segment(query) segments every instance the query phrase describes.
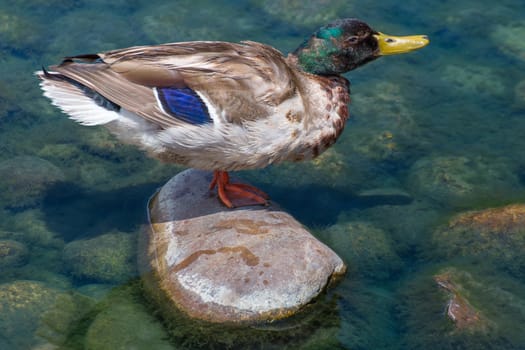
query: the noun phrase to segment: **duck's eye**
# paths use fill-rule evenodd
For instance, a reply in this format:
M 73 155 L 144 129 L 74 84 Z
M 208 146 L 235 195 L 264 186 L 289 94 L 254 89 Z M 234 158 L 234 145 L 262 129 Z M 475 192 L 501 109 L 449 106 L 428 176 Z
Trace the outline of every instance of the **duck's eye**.
M 359 37 L 357 36 L 351 36 L 347 38 L 346 37 L 346 42 L 350 44 L 354 44 L 358 42 L 359 41 Z

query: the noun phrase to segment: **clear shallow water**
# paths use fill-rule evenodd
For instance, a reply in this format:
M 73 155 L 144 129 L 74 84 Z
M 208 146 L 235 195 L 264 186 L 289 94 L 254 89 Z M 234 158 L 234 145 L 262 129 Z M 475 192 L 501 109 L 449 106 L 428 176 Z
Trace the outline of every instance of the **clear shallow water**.
M 340 1 L 314 1 L 305 7 L 295 1 L 115 1 L 108 5 L 101 1 L 36 1 L 0 2 L 0 241 L 12 250 L 0 276 L 0 349 L 24 349 L 36 346 L 64 348 L 131 348 L 190 348 L 199 347 L 284 348 L 404 349 L 409 348 L 525 348 L 525 337 L 517 330 L 525 328 L 524 265 L 520 259 L 524 229 L 518 227 L 502 255 L 456 256 L 442 253 L 473 242 L 442 238 L 437 232 L 456 214 L 525 201 L 525 54 L 525 5 L 520 1 L 446 1 L 429 3 L 414 1 L 373 1 L 358 5 Z M 287 330 L 265 329 L 243 337 L 232 329 L 210 328 L 184 320 L 162 327 L 152 307 L 139 296 L 134 278 L 133 243 L 141 225 L 146 222 L 145 205 L 153 191 L 183 168 L 148 159 L 136 149 L 119 144 L 101 128 L 82 127 L 69 120 L 43 98 L 33 73 L 43 65 L 58 63 L 63 56 L 93 52 L 134 45 L 190 40 L 261 41 L 288 53 L 315 29 L 336 17 L 361 17 L 379 31 L 394 34 L 428 34 L 432 44 L 417 53 L 395 57 L 385 57 L 346 75 L 352 83 L 351 119 L 338 143 L 321 158 L 311 163 L 287 164 L 239 174 L 262 188 L 344 258 L 350 269 L 345 279 L 318 302 L 313 314 Z M 456 283 L 490 325 L 481 330 L 460 332 L 444 314 L 448 296 L 431 277 L 450 267 L 456 269 Z M 113 248 L 124 251 L 122 259 L 114 261 L 113 271 L 97 271 L 96 267 L 105 257 L 93 253 L 81 273 L 69 256 L 75 256 L 73 243 L 110 234 L 128 235 L 130 244 Z M 132 336 L 143 328 L 145 343 Z

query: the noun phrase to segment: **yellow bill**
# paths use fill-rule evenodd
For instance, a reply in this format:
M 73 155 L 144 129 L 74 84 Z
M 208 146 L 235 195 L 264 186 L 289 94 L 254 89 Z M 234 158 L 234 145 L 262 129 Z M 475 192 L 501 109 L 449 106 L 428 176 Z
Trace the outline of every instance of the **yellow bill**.
M 401 36 L 392 36 L 380 33 L 374 35 L 377 40 L 379 45 L 380 55 L 389 55 L 405 53 L 419 49 L 429 44 L 429 38 L 425 35 Z

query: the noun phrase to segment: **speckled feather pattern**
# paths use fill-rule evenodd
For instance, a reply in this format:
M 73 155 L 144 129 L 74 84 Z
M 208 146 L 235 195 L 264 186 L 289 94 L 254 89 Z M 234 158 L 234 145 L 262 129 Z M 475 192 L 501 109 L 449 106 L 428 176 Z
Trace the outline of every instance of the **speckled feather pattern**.
M 169 161 L 175 161 L 196 168 L 234 170 L 260 168 L 285 161 L 301 161 L 315 158 L 332 145 L 341 134 L 348 116 L 349 89 L 347 80 L 339 77 L 321 77 L 300 72 L 298 82 L 301 92 L 310 98 L 304 99 L 298 94 L 276 106 L 275 113 L 265 119 L 249 120 L 240 125 L 230 124 L 221 126 L 209 125 L 182 129 L 175 127 L 162 132 L 163 143 L 170 145 L 165 152 L 158 152 L 157 157 Z M 206 140 L 199 146 L 195 143 L 181 145 L 184 150 L 180 152 L 172 152 L 172 145 L 179 145 L 182 132 L 192 132 L 191 140 Z
M 80 123 L 91 125 L 104 124 L 124 142 L 138 145 L 159 159 L 205 170 L 235 170 L 259 168 L 284 161 L 297 161 L 315 158 L 333 144 L 341 133 L 348 115 L 349 90 L 347 80 L 340 77 L 325 77 L 306 73 L 296 67 L 293 59 L 284 57 L 280 52 L 268 46 L 252 42 L 237 44 L 217 42 L 191 42 L 123 49 L 100 54 L 101 62 L 88 64 L 72 59 L 52 68 L 48 75 L 38 72 L 44 92 L 55 104 Z M 157 86 L 190 87 L 202 100 L 208 109 L 212 122 L 196 125 L 179 120 L 165 113 L 154 93 Z M 62 80 L 60 75 L 75 80 L 121 107 L 117 117 L 96 119 L 92 114 L 103 107 L 89 105 L 94 103 L 81 89 Z

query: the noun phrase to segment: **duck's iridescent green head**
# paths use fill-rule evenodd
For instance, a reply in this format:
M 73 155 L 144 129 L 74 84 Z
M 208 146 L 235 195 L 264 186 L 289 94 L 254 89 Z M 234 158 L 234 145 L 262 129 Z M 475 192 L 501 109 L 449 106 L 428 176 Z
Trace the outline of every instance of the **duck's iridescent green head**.
M 418 35 L 401 37 L 389 36 L 376 31 L 363 22 L 353 18 L 337 20 L 321 28 L 299 47 L 293 54 L 297 59 L 298 66 L 305 71 L 313 74 L 328 75 L 340 74 L 352 70 L 381 56 L 409 52 L 426 46 L 429 42 L 428 38 L 423 35 Z

